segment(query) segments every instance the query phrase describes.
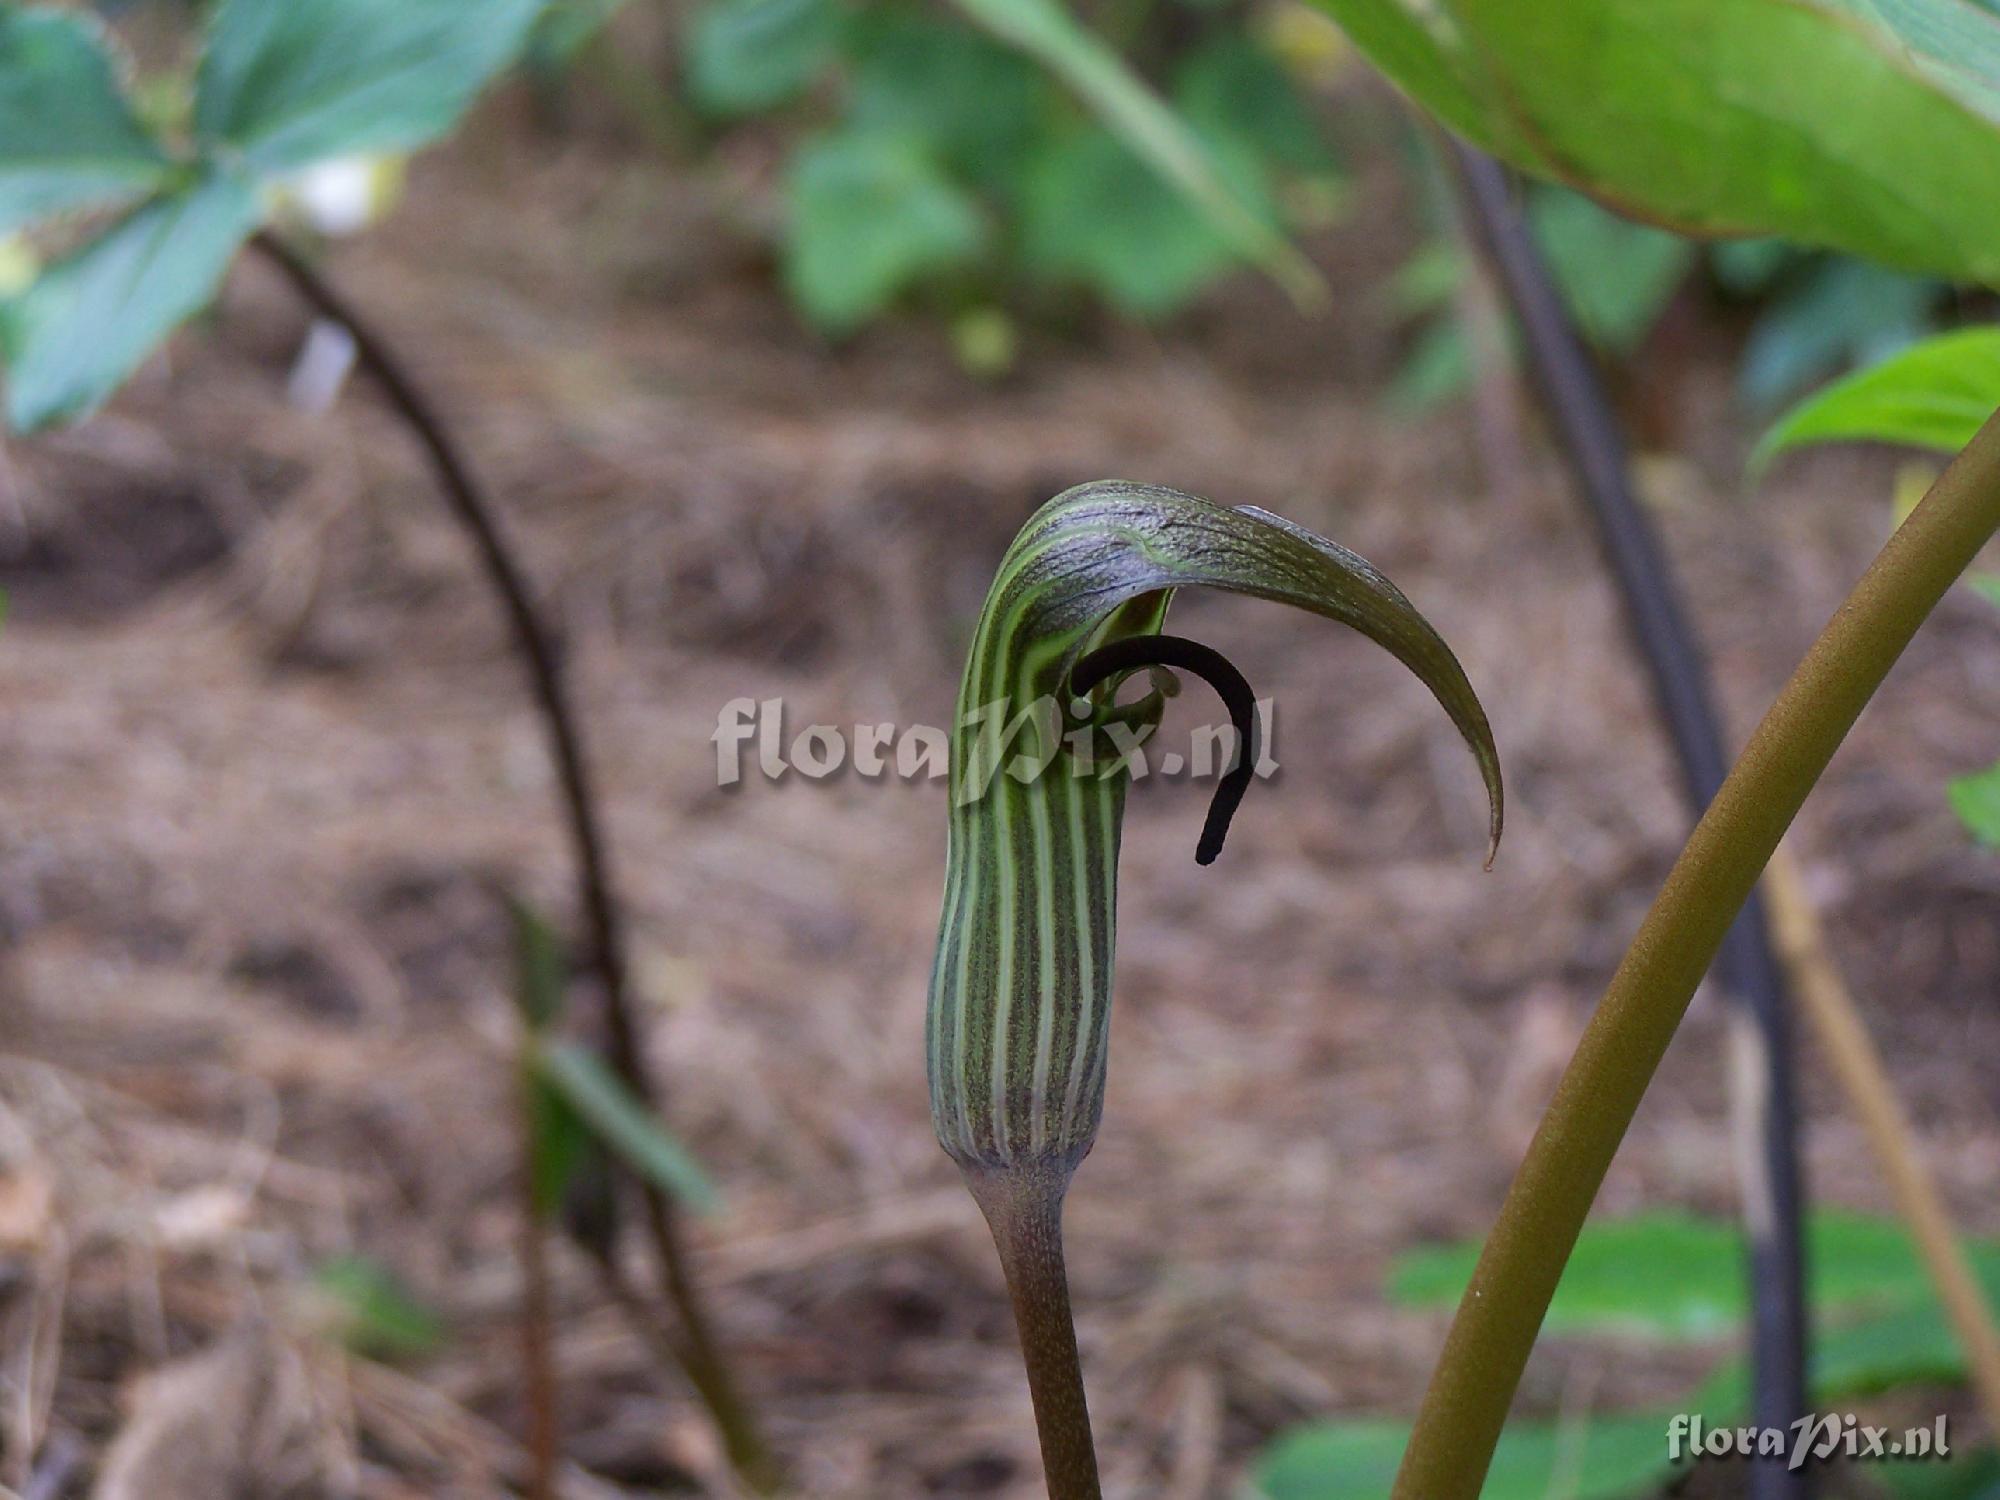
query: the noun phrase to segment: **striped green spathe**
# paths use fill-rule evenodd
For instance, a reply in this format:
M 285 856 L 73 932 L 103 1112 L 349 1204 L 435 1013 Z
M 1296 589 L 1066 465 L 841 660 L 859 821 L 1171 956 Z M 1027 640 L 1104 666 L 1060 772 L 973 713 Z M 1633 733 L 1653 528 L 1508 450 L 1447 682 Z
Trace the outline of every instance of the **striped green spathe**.
M 1500 770 L 1485 714 L 1450 649 L 1403 595 L 1364 558 L 1254 507 L 1226 508 L 1176 490 L 1100 481 L 1067 491 L 1036 512 L 1009 546 L 987 597 L 962 680 L 952 734 L 947 874 L 927 1026 L 932 1114 L 941 1144 L 962 1166 L 1075 1165 L 1089 1149 L 1102 1111 L 1114 950 L 1117 856 L 1127 778 L 1110 725 L 1131 736 L 1157 722 L 1162 695 L 1114 709 L 1115 678 L 1094 692 L 1085 719 L 1069 715 L 1068 672 L 1082 654 L 1117 638 L 1159 632 L 1175 588 L 1201 584 L 1294 605 L 1353 627 L 1388 649 L 1428 685 L 1472 749 L 1488 790 L 1494 841 L 1501 823 Z

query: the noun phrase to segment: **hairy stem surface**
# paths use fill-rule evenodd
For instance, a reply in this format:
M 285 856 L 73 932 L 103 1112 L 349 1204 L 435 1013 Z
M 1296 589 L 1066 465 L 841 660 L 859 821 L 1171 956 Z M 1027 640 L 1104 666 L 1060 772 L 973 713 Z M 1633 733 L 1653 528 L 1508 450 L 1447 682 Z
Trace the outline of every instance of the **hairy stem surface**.
M 1050 1500 L 1101 1500 L 1101 1491 L 1075 1334 L 1061 1238 L 1061 1212 L 1070 1174 L 1066 1167 L 1051 1163 L 1022 1168 L 965 1168 L 966 1180 L 993 1233 L 1013 1306 L 1029 1382 Z
M 488 580 L 504 606 L 547 736 L 575 861 L 577 897 L 587 928 L 591 961 L 602 988 L 610 1061 L 622 1080 L 647 1107 L 658 1110 L 659 1091 L 643 1051 L 629 993 L 624 932 L 597 800 L 556 636 L 537 604 L 523 568 L 500 525 L 498 508 L 427 395 L 383 336 L 334 285 L 276 234 L 264 229 L 250 243 L 319 313 L 347 327 L 359 356 L 428 455 L 453 514 L 471 541 Z M 680 1324 L 680 1364 L 719 1427 L 733 1464 L 760 1491 L 776 1487 L 777 1471 L 750 1409 L 740 1396 L 694 1283 L 673 1205 L 658 1187 L 641 1179 L 639 1185 L 664 1287 Z
M 1700 980 L 1780 839 L 1840 743 L 1930 611 L 2000 525 L 2000 416 L 1988 421 L 1881 552 L 1821 634 L 1764 718 L 1685 846 L 1593 1016 L 1507 1195 L 1450 1331 L 1394 1487 L 1395 1500 L 1476 1500 L 1551 1295 L 1611 1161 Z

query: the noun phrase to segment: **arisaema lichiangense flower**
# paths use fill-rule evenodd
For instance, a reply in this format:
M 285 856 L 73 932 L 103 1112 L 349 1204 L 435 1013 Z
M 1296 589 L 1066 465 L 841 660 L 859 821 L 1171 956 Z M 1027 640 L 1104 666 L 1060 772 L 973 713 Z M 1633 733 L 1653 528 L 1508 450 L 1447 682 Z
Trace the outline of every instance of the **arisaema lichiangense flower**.
M 1254 698 L 1239 672 L 1209 647 L 1160 633 L 1175 590 L 1200 585 L 1291 605 L 1351 627 L 1387 649 L 1427 685 L 1473 752 L 1489 796 L 1491 841 L 1498 841 L 1503 806 L 1497 755 L 1484 711 L 1449 647 L 1404 595 L 1361 556 L 1256 507 L 1230 508 L 1167 488 L 1101 481 L 1060 494 L 1028 520 L 1002 559 L 977 625 L 953 720 L 946 889 L 928 1007 L 929 1077 L 934 1124 L 943 1147 L 960 1165 L 993 1230 L 1016 1306 L 1052 1496 L 1066 1500 L 1098 1494 L 1062 1261 L 1059 1214 L 1068 1183 L 1095 1138 L 1105 1093 L 1120 833 L 1133 747 L 1157 726 L 1177 668 L 1208 679 L 1230 708 L 1236 763 L 1219 782 L 1196 858 L 1213 862 L 1257 760 Z M 1120 704 L 1120 684 L 1143 670 L 1153 690 Z

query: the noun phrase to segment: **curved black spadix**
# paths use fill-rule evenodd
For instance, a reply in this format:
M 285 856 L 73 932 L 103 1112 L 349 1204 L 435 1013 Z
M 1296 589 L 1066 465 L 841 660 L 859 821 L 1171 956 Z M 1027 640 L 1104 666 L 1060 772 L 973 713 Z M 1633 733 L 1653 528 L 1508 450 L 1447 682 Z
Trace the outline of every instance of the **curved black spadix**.
M 1232 662 L 1213 648 L 1187 638 L 1160 634 L 1126 637 L 1099 648 L 1079 660 L 1071 672 L 1071 690 L 1082 698 L 1110 676 L 1143 667 L 1162 666 L 1191 672 L 1206 681 L 1227 707 L 1236 736 L 1234 763 L 1217 784 L 1197 847 L 1196 862 L 1207 867 L 1218 857 L 1232 819 L 1253 778 L 1258 752 L 1255 697 L 1251 686 Z

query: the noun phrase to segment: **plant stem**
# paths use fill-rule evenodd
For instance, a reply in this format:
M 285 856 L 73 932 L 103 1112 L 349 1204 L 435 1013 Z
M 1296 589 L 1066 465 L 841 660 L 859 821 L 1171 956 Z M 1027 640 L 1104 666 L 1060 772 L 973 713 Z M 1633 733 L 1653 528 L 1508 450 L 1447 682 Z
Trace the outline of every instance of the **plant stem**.
M 1522 1372 L 1559 1277 L 1616 1150 L 1697 986 L 1778 842 L 1844 737 L 1928 614 L 2000 525 L 2000 416 L 1988 420 L 1870 566 L 1784 687 L 1687 842 L 1592 1018 L 1506 1197 L 1450 1331 L 1395 1484 L 1394 1500 L 1476 1500 Z
M 547 1256 L 547 1227 L 537 1193 L 535 1121 L 531 1078 L 525 1066 L 521 1070 L 522 1129 L 520 1255 L 523 1283 L 520 1330 L 522 1342 L 523 1377 L 528 1421 L 526 1444 L 530 1459 L 529 1500 L 556 1500 L 560 1446 L 557 1382 L 554 1365 L 551 1302 Z
M 1805 890 L 1803 877 L 1787 848 L 1780 847 L 1763 877 L 1776 931 L 1806 1015 L 1870 1143 L 1968 1361 L 1974 1385 L 1992 1433 L 2000 1433 L 2000 1333 L 1944 1201 L 1924 1163 L 1908 1119 L 1856 1005 L 1825 946 L 1819 919 Z
M 586 923 L 591 961 L 601 984 L 610 1064 L 639 1099 L 657 1112 L 660 1095 L 641 1044 L 629 991 L 620 908 L 614 898 L 607 849 L 584 748 L 581 724 L 570 702 L 562 654 L 500 524 L 498 508 L 420 385 L 382 335 L 329 280 L 271 230 L 259 230 L 250 243 L 319 312 L 347 327 L 358 354 L 429 457 L 452 513 L 472 542 L 490 584 L 505 608 L 548 740 L 576 865 L 577 898 Z M 761 1491 L 775 1486 L 777 1471 L 750 1409 L 737 1391 L 692 1278 L 673 1205 L 658 1187 L 642 1179 L 638 1185 L 666 1293 L 682 1326 L 683 1370 L 715 1420 L 738 1472 Z
M 965 1166 L 964 1176 L 991 1229 L 1007 1283 L 1028 1377 L 1050 1500 L 1102 1500 L 1069 1294 L 1061 1235 L 1061 1212 L 1071 1173 L 1067 1164 L 1039 1164 L 1025 1167 L 987 1169 Z
M 1680 766 L 1686 795 L 1695 816 L 1710 803 L 1725 778 L 1727 760 L 1711 680 L 1665 550 L 1634 494 L 1619 423 L 1600 376 L 1532 234 L 1515 205 L 1507 172 L 1493 159 L 1454 141 L 1451 146 L 1466 209 L 1521 327 L 1527 361 L 1598 536 Z M 1804 1267 L 1804 1191 L 1797 1134 L 1796 1058 L 1782 976 L 1760 901 L 1753 896 L 1725 939 L 1715 967 L 1748 1065 L 1733 1078 L 1738 1125 L 1745 1136 L 1741 1193 L 1749 1257 L 1753 1420 L 1762 1428 L 1787 1429 L 1806 1412 L 1808 1327 Z M 1749 1483 L 1754 1500 L 1791 1500 L 1809 1489 L 1809 1475 L 1775 1460 L 1753 1463 Z

